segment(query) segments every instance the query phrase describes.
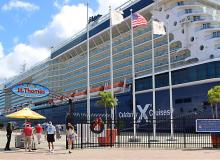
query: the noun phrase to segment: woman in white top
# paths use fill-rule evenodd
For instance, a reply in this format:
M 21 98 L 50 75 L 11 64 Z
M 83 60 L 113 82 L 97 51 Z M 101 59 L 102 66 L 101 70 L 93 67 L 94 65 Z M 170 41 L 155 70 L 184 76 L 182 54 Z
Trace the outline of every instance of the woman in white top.
M 72 143 L 73 145 L 75 138 L 76 140 L 77 135 L 74 130 L 74 127 L 70 124 L 72 123 L 68 123 L 66 132 L 67 136 L 68 145 L 69 153 L 71 153 Z

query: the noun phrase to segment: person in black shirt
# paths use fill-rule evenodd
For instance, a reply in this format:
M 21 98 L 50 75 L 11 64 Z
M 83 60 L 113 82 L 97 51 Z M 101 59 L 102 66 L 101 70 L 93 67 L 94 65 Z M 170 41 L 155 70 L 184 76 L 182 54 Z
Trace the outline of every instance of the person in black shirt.
M 7 142 L 4 150 L 7 151 L 8 150 L 12 150 L 10 148 L 10 144 L 12 132 L 12 125 L 13 124 L 9 123 L 8 122 L 6 130 L 7 134 L 6 133 L 7 138 Z

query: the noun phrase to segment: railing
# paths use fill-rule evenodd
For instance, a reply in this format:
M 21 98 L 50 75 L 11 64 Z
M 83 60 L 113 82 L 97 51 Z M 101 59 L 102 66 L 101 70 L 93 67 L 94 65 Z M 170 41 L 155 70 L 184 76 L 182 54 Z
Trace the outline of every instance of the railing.
M 137 147 L 144 148 L 212 148 L 212 142 L 210 133 L 195 133 L 195 120 L 197 119 L 192 118 L 173 119 L 174 125 L 174 133 L 172 138 L 170 132 L 170 119 L 156 119 L 157 132 L 154 137 L 153 130 L 153 119 L 144 119 L 142 123 L 136 123 L 137 128 L 135 138 L 133 132 L 133 128 L 132 117 L 123 120 L 121 119 L 117 121 L 113 124 L 109 120 L 108 124 L 104 123 L 102 129 L 104 131 L 98 134 L 91 131 L 91 124 L 86 123 L 82 123 L 76 124 L 77 132 L 78 136 L 74 144 L 76 148 L 83 148 L 104 147 L 108 146 L 115 147 L 128 147 L 133 148 Z M 101 130 L 101 126 L 97 125 L 94 130 Z M 106 118 L 102 116 L 102 120 Z M 108 120 L 110 117 L 108 115 Z

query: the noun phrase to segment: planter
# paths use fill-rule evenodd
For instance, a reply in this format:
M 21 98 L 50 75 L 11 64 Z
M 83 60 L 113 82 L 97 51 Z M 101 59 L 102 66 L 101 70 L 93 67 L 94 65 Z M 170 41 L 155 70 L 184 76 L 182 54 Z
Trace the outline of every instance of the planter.
M 117 129 L 114 129 L 110 130 L 112 129 L 107 129 L 106 132 L 106 136 L 104 137 L 98 137 L 98 142 L 100 146 L 111 146 L 112 145 L 113 146 L 115 144 L 116 140 L 117 133 Z
M 220 148 L 220 133 L 213 133 L 212 132 L 211 137 L 213 148 Z

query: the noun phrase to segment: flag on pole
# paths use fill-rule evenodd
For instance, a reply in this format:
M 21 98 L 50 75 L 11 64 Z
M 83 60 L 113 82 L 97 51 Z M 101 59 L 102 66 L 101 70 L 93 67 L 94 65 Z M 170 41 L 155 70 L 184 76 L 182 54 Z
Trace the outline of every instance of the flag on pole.
M 94 22 L 98 20 L 102 15 L 98 14 L 99 15 L 89 17 L 89 22 L 88 23 Z
M 138 13 L 133 13 L 131 19 L 132 17 L 132 27 L 135 28 L 141 26 L 146 26 L 147 25 L 147 21 L 143 16 Z
M 122 22 L 123 20 L 124 22 L 123 14 L 122 16 L 123 12 L 121 11 L 117 11 L 115 10 L 111 12 L 111 16 L 112 20 L 111 18 L 112 22 L 112 25 L 116 25 Z
M 164 23 L 162 22 L 157 21 L 153 20 L 153 34 L 165 35 L 166 33 L 164 25 Z

